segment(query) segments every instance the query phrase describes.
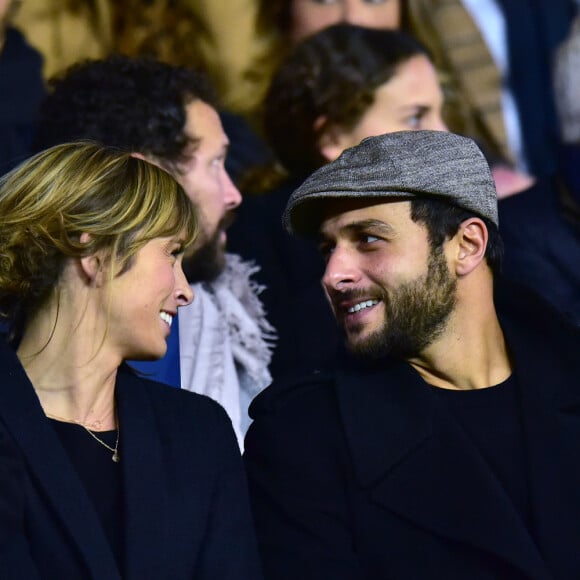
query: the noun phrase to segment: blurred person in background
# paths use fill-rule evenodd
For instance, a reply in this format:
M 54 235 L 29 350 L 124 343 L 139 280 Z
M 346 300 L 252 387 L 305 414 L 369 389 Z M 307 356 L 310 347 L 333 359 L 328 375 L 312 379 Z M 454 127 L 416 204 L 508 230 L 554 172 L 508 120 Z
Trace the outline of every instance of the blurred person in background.
M 445 118 L 450 130 L 473 138 L 488 151 L 488 156 L 502 160 L 518 170 L 540 178 L 552 177 L 556 173 L 560 139 L 552 86 L 552 61 L 556 48 L 568 33 L 575 13 L 575 0 L 555 0 L 550 3 L 527 0 L 407 0 L 406 28 L 428 47 L 441 77 L 448 104 L 445 111 Z
M 580 225 L 580 101 L 577 97 L 580 93 L 580 8 L 573 26 L 568 36 L 558 48 L 554 61 L 554 90 L 558 115 L 560 122 L 562 142 L 559 159 L 563 179 L 569 194 L 569 205 L 570 215 L 576 223 Z
M 60 73 L 73 64 L 89 58 L 95 59 L 107 56 L 113 49 L 111 13 L 111 0 L 20 0 L 21 5 L 13 24 L 24 33 L 31 43 L 43 56 L 43 76 L 45 80 Z

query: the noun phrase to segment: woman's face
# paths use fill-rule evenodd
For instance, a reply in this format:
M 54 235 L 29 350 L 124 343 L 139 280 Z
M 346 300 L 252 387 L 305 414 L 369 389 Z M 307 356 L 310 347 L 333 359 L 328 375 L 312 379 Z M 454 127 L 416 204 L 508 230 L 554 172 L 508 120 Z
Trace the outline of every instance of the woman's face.
M 339 23 L 347 23 L 371 28 L 384 29 L 399 29 L 401 17 L 400 0 L 291 0 L 291 27 L 290 36 L 293 43 L 298 42 L 304 38 L 332 25 Z
M 105 287 L 104 298 L 111 303 L 108 321 L 107 342 L 122 359 L 150 360 L 162 357 L 166 351 L 166 340 L 169 334 L 172 322 L 178 308 L 190 303 L 193 298 L 193 293 L 182 270 L 182 249 L 180 240 L 176 238 L 155 238 L 144 245 L 134 257 L 130 269 L 112 279 L 110 291 Z
M 345 149 L 359 144 L 364 138 L 397 131 L 412 130 L 447 130 L 442 117 L 443 97 L 436 71 L 428 58 L 422 55 L 417 55 L 400 65 L 395 75 L 388 81 L 377 88 L 374 94 L 374 102 L 370 105 L 356 125 L 351 129 L 333 129 L 321 139 L 321 152 L 330 161 L 336 159 Z

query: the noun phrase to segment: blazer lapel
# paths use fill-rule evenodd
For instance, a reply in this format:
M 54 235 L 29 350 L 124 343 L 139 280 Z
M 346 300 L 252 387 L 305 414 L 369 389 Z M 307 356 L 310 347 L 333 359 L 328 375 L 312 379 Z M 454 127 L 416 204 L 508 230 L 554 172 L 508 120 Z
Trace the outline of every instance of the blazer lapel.
M 494 554 L 526 573 L 530 578 L 547 579 L 550 575 L 524 525 L 498 481 L 491 475 L 489 469 L 468 438 L 414 370 L 407 363 L 391 361 L 382 366 L 367 370 L 347 370 L 338 376 L 337 387 L 340 406 L 357 477 L 374 501 L 431 532 Z
M 121 579 L 114 557 L 92 504 L 67 455 L 44 413 L 32 385 L 16 356 L 10 349 L 2 345 L 0 355 L 0 367 L 6 370 L 6 379 L 0 388 L 0 416 L 9 431 L 21 450 L 36 485 L 44 490 L 46 498 L 67 531 L 70 541 L 74 543 L 85 561 L 93 579 Z
M 155 416 L 147 392 L 147 388 L 139 377 L 126 368 L 120 368 L 118 377 L 116 394 L 118 406 L 120 429 L 121 461 L 123 468 L 125 486 L 126 516 L 126 571 L 128 580 L 140 580 L 144 578 L 164 578 L 161 553 L 166 550 L 167 532 L 165 513 L 167 487 L 163 454 Z

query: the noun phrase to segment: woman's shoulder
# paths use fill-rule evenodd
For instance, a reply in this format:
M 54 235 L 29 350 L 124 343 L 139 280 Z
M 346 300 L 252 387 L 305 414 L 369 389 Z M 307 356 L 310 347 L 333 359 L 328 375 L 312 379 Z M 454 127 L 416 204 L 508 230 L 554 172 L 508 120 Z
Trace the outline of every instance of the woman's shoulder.
M 116 394 L 121 422 L 135 430 L 141 438 L 154 436 L 159 438 L 167 454 L 175 458 L 179 465 L 203 464 L 209 470 L 221 470 L 224 465 L 239 461 L 239 448 L 231 421 L 224 409 L 215 401 L 204 395 L 193 393 L 141 377 L 130 368 L 120 367 L 117 383 Z
M 141 399 L 142 404 L 146 404 L 158 417 L 167 418 L 174 424 L 182 420 L 189 424 L 194 423 L 199 426 L 210 427 L 225 426 L 231 429 L 231 423 L 225 411 L 221 405 L 206 395 L 191 392 L 149 379 L 124 364 L 119 371 L 118 388 L 122 390 L 124 394 L 132 399 L 137 398 Z

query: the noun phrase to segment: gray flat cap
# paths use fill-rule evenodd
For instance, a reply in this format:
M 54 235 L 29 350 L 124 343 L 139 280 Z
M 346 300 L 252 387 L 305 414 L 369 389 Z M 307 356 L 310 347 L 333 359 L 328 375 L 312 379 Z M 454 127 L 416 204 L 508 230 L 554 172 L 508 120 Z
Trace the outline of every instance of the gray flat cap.
M 321 222 L 324 203 L 326 199 L 359 197 L 380 198 L 392 197 L 405 198 L 434 196 L 486 218 L 497 225 L 498 218 L 496 189 L 489 166 L 480 149 L 471 139 L 443 131 L 402 131 L 365 139 L 358 145 L 343 152 L 338 159 L 320 168 L 305 181 L 290 197 L 283 216 L 284 225 L 290 232 L 307 235 L 315 234 Z

